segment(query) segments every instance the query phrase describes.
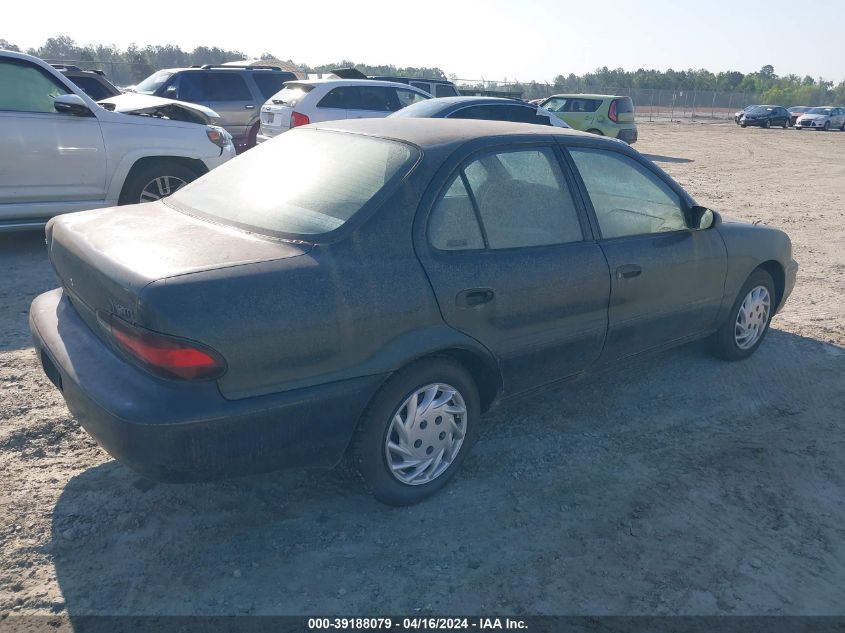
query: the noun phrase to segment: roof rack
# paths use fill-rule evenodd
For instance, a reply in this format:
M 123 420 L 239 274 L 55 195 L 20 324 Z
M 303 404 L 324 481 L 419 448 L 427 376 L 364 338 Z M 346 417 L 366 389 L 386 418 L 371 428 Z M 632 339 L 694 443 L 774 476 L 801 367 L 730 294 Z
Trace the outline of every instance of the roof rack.
M 277 66 L 264 65 L 250 66 L 232 66 L 213 64 L 206 64 L 198 67 L 202 69 L 225 69 L 232 70 L 230 69 L 245 70 L 268 70 L 281 71 L 282 69 Z M 196 65 L 191 67 L 197 67 Z

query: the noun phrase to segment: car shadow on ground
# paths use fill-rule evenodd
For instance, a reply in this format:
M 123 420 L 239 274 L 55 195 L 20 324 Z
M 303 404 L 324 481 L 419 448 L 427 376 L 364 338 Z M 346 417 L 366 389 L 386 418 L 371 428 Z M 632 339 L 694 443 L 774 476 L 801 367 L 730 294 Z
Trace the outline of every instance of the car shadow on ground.
M 388 508 L 377 503 L 340 472 L 287 471 L 208 484 L 144 486 L 128 469 L 112 461 L 82 472 L 67 483 L 52 513 L 52 542 L 47 546 L 70 617 L 103 614 L 492 614 L 795 614 L 836 612 L 845 587 L 845 533 L 843 428 L 845 349 L 774 330 L 754 358 L 737 364 L 713 360 L 696 344 L 630 366 L 505 404 L 484 418 L 480 440 L 456 479 L 437 496 L 411 508 Z
M 641 154 L 646 158 L 654 162 L 675 163 L 690 163 L 695 162 L 691 159 L 674 157 L 652 154 Z
M 0 233 L 0 323 L 19 323 L 21 327 L 9 328 L 0 331 L 0 352 L 24 349 L 33 346 L 27 324 L 29 306 L 36 295 L 59 286 L 48 261 L 43 230 L 26 232 Z

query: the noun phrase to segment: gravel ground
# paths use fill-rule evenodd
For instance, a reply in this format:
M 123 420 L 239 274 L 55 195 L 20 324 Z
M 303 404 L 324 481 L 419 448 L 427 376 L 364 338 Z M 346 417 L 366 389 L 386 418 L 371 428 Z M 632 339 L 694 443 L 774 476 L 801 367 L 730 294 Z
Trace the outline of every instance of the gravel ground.
M 797 289 L 754 358 L 734 364 L 718 362 L 694 345 L 503 406 L 485 418 L 480 440 L 461 473 L 442 494 L 414 508 L 393 509 L 378 505 L 339 473 L 288 471 L 212 484 L 152 487 L 109 458 L 70 417 L 61 398 L 39 369 L 29 341 L 25 315 L 33 296 L 56 285 L 39 235 L 0 236 L 0 621 L 10 614 L 377 614 L 381 613 L 618 614 L 843 614 L 845 590 L 845 329 L 845 134 L 742 129 L 729 125 L 641 124 L 638 148 L 667 169 L 704 204 L 739 218 L 779 226 L 790 233 L 801 268 Z

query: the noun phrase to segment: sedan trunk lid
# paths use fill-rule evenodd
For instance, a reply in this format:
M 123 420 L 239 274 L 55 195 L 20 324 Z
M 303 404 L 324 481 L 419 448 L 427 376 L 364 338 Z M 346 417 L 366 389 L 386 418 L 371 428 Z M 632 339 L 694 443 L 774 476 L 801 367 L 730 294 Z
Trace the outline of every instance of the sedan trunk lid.
M 258 236 L 236 229 L 197 219 L 156 202 L 146 204 L 91 211 L 58 216 L 48 223 L 47 233 L 49 256 L 61 284 L 82 316 L 95 329 L 96 311 L 116 314 L 125 320 L 141 325 L 149 324 L 151 316 L 142 300 L 142 290 L 153 282 L 196 272 L 293 257 L 306 253 L 312 247 Z

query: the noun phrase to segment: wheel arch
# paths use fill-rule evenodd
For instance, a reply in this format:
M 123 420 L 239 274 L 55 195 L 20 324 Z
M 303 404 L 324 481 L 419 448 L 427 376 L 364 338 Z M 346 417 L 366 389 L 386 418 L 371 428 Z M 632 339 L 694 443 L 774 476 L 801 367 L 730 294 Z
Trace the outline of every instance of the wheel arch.
M 117 198 L 121 202 L 125 195 L 127 187 L 136 173 L 141 169 L 153 164 L 160 163 L 176 164 L 186 168 L 194 172 L 198 178 L 209 171 L 205 163 L 200 159 L 181 156 L 165 155 L 158 155 L 156 156 L 145 156 L 138 158 L 132 163 L 123 179 Z
M 785 288 L 786 278 L 785 271 L 781 263 L 775 260 L 769 260 L 760 264 L 755 270 L 762 270 L 766 272 L 772 277 L 775 287 L 776 300 L 775 305 L 779 308 L 785 292 Z

